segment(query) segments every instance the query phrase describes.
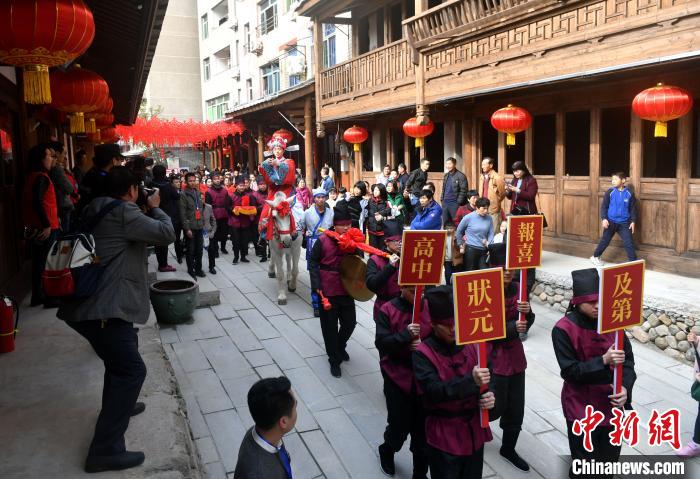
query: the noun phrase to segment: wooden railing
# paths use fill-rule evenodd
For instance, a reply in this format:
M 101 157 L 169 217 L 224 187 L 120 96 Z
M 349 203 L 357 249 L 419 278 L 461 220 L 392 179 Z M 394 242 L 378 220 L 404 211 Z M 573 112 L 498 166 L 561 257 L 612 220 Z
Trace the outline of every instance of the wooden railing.
M 515 7 L 525 4 L 538 2 L 538 0 L 451 0 L 426 11 L 422 14 L 408 19 L 403 22 L 407 29 L 408 36 L 413 44 L 418 44 L 455 30 Z
M 381 87 L 389 87 L 394 83 L 399 83 L 403 80 L 412 79 L 415 73 L 415 67 L 412 61 L 411 50 L 405 40 L 400 40 L 327 69 L 320 72 L 319 82 L 321 99 L 326 100 L 337 96 L 370 90 L 375 90 Z

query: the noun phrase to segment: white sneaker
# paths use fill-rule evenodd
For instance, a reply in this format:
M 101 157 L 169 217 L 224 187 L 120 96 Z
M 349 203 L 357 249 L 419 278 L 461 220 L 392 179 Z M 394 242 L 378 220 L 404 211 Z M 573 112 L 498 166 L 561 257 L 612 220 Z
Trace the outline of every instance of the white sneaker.
M 604 264 L 600 259 L 599 257 L 592 256 L 588 259 L 597 267 L 603 267 L 604 265 Z

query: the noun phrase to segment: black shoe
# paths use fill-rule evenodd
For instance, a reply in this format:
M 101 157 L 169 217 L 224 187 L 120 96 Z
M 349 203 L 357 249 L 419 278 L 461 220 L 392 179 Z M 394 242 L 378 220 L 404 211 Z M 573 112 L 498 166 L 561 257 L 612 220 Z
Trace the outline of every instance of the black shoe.
M 394 476 L 395 472 L 394 453 L 389 446 L 385 444 L 381 444 L 378 448 L 380 464 L 381 469 L 384 474 L 388 476 Z
M 232 264 L 238 264 L 238 260 L 239 261 L 237 257 L 234 257 L 233 262 L 232 260 Z
M 516 453 L 514 449 L 508 449 L 500 448 L 500 455 L 510 462 L 513 466 L 522 471 L 527 472 L 530 470 L 528 463 L 524 460 Z
M 142 402 L 136 402 L 131 414 L 132 417 L 137 415 L 140 414 L 145 411 L 146 407 L 144 403 Z
M 202 278 L 206 276 L 204 272 L 201 270 L 200 270 L 196 272 L 196 276 L 201 277 L 202 277 Z
M 228 254 L 228 250 L 227 252 L 226 248 L 221 248 L 221 253 L 224 254 Z
M 245 257 L 243 257 L 239 260 L 243 263 L 247 263 L 251 262 Z
M 260 262 L 263 263 L 267 261 L 267 258 L 263 256 L 262 258 L 261 256 Z
M 314 308 L 313 311 L 314 317 L 320 317 L 320 310 L 318 308 Z
M 348 361 L 350 360 L 349 353 L 348 355 L 347 351 L 343 350 L 341 354 L 343 361 Z
M 183 260 L 183 258 L 181 257 L 177 257 L 176 259 L 178 264 L 182 264 Z
M 331 374 L 333 377 L 340 378 L 341 376 L 341 370 L 340 365 L 335 364 L 331 364 L 330 369 Z
M 93 473 L 116 470 L 122 470 L 138 466 L 144 463 L 145 457 L 144 452 L 140 452 L 124 451 L 126 452 L 108 456 L 92 456 L 87 458 L 85 465 L 85 472 L 89 473 Z
M 213 267 L 209 268 L 210 275 L 211 274 L 217 274 L 217 272 L 215 268 L 216 267 Z
M 43 305 L 44 309 L 48 309 L 57 308 L 60 306 L 60 300 L 57 298 L 48 298 L 44 301 Z
M 195 281 L 197 280 L 197 276 L 195 272 L 193 271 L 188 271 L 188 273 Z

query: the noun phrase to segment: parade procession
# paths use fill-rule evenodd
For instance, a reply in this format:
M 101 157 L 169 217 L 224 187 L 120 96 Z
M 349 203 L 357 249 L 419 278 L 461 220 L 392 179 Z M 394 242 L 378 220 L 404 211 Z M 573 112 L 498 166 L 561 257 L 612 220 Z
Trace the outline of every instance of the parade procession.
M 700 12 L 697 0 L 0 0 L 0 479 L 104 477 L 118 479 L 428 479 L 575 479 L 700 478 Z

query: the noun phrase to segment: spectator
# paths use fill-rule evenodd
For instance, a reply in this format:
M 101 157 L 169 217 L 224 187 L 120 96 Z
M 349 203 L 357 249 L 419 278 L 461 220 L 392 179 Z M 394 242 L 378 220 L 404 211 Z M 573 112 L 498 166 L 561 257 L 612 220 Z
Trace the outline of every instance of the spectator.
M 367 207 L 367 231 L 369 235 L 369 244 L 374 247 L 380 249 L 384 248 L 384 233 L 382 225 L 383 221 L 391 217 L 392 210 L 387 198 L 387 191 L 384 184 L 379 183 L 373 186 L 372 197 L 369 201 Z
M 215 257 L 218 257 L 219 249 L 219 243 L 221 248 L 221 254 L 227 254 L 226 244 L 229 234 L 228 222 L 231 212 L 232 204 L 231 197 L 226 189 L 221 184 L 221 175 L 217 172 L 212 173 L 212 184 L 206 194 L 206 202 L 212 206 L 213 213 L 217 223 L 216 234 L 210 242 L 209 248 L 213 250 Z
M 331 168 L 324 166 L 321 170 L 321 178 L 320 187 L 324 189 L 328 195 L 332 189 L 334 189 L 334 181 L 331 177 L 329 173 Z
M 536 178 L 530 174 L 529 170 L 523 161 L 516 161 L 512 167 L 514 177 L 508 185 L 507 183 L 505 194 L 511 201 L 510 213 L 516 215 L 528 215 L 537 213 L 536 198 L 538 191 L 538 186 Z
M 398 174 L 397 179 L 400 189 L 403 192 L 406 188 L 406 184 L 408 180 L 409 175 L 408 175 L 406 166 L 402 163 L 397 164 L 397 172 Z
M 379 184 L 386 186 L 387 182 L 391 179 L 390 174 L 391 176 L 391 166 L 387 164 L 387 165 L 384 166 L 381 174 L 377 175 L 376 179 L 376 183 Z
M 170 186 L 165 192 L 162 190 L 160 191 L 161 201 L 161 208 L 170 216 L 173 226 L 175 234 L 175 240 L 174 245 L 177 262 L 181 265 L 185 253 L 182 241 L 182 225 L 180 216 L 179 205 L 181 190 L 181 184 L 182 180 L 179 175 L 171 175 L 170 180 Z M 168 197 L 167 204 L 164 204 L 166 194 Z
M 399 224 L 404 225 L 406 218 L 406 206 L 403 195 L 396 181 L 389 181 L 386 186 L 387 198 L 392 210 L 391 216 L 399 222 Z
M 488 213 L 491 216 L 494 230 L 498 227 L 502 218 L 502 202 L 505 197 L 505 183 L 501 175 L 498 174 L 494 168 L 494 160 L 489 157 L 485 157 L 482 162 L 482 172 L 479 183 L 479 192 L 481 197 L 489 199 L 490 204 Z
M 508 221 L 504 220 L 500 222 L 499 233 L 495 234 L 492 241 L 492 244 L 504 243 L 507 239 L 507 234 L 506 236 Z
M 205 277 L 202 267 L 203 241 L 202 230 L 204 226 L 203 217 L 203 203 L 201 199 L 201 194 L 197 185 L 196 175 L 190 172 L 185 175 L 187 187 L 180 197 L 179 207 L 182 226 L 185 233 L 186 256 L 186 260 L 188 272 L 192 278 Z
M 347 206 L 351 219 L 351 224 L 353 228 L 358 228 L 364 231 L 365 229 L 366 207 L 368 203 L 366 199 L 364 198 L 367 192 L 367 187 L 364 181 L 358 181 L 353 188 L 353 193 L 347 201 Z
M 326 202 L 327 206 L 331 208 L 331 209 L 335 207 L 335 205 L 339 198 L 338 197 L 338 191 L 333 186 L 328 192 L 328 199 Z
M 312 202 L 312 196 L 310 191 L 306 184 L 305 180 L 301 177 L 296 184 L 296 197 L 297 201 L 301 204 L 304 210 L 309 208 Z
M 349 199 L 349 195 L 347 190 L 344 186 L 340 186 L 338 189 L 338 196 L 339 194 L 338 200 L 345 200 Z
M 629 262 L 637 259 L 632 236 L 634 234 L 637 211 L 636 196 L 625 185 L 626 177 L 623 172 L 615 172 L 611 178 L 612 187 L 607 190 L 604 196 L 600 211 L 603 229 L 603 234 L 597 247 L 590 259 L 598 267 L 605 265 L 600 258 L 616 232 L 621 237 Z
M 81 149 L 76 152 L 74 157 L 75 161 L 75 165 L 72 171 L 75 180 L 79 185 L 82 181 L 84 176 L 84 169 L 87 159 L 87 155 L 85 151 Z
M 133 324 L 146 324 L 150 311 L 147 266 L 147 244 L 167 245 L 175 239 L 169 216 L 159 208 L 160 196 L 157 192 L 147 198 L 146 214 L 135 204 L 139 194 L 139 180 L 127 167 L 115 167 L 108 173 L 104 184 L 108 197 L 98 197 L 85 208 L 84 216 L 88 221 L 117 199 L 121 201 L 93 228 L 97 254 L 105 266 L 93 295 L 85 299 L 62 302 L 57 316 L 87 340 L 105 365 L 104 385 L 101 408 L 85 465 L 85 471 L 90 473 L 131 468 L 143 463 L 145 453 L 126 451 L 124 435 L 131 417 L 144 411 L 145 405 L 137 401 L 146 373 L 146 368 L 138 351 L 137 329 Z
M 255 221 L 251 230 L 253 237 L 253 242 L 255 247 L 256 255 L 261 258 L 259 262 L 266 262 L 267 258 L 268 242 L 259 233 L 259 226 L 263 207 L 266 203 L 268 192 L 267 184 L 262 175 L 258 175 L 256 182 L 259 189 L 251 194 L 255 197 L 257 213 Z
M 430 161 L 425 158 L 420 161 L 419 168 L 411 172 L 406 182 L 405 189 L 408 191 L 411 205 L 416 206 L 419 202 L 420 195 L 428 179 L 428 172 L 430 165 Z
M 249 247 L 249 243 L 252 239 L 252 228 L 257 217 L 257 206 L 255 198 L 252 193 L 246 187 L 246 178 L 240 175 L 236 180 L 236 190 L 231 197 L 233 208 L 233 214 L 229 216 L 228 224 L 233 246 L 233 257 L 232 264 L 238 264 L 239 260 L 243 263 L 248 263 L 247 255 Z
M 699 402 L 698 414 L 695 419 L 693 435 L 691 440 L 684 446 L 675 452 L 678 456 L 690 458 L 700 456 L 700 404 Z M 698 348 L 700 341 L 700 339 L 697 334 L 691 331 L 687 336 L 687 340 L 695 354 L 695 361 L 693 371 L 694 384 L 696 382 L 700 383 L 700 376 Z
M 166 213 L 171 220 L 174 231 L 181 229 L 179 218 L 179 193 L 166 178 L 166 167 L 162 164 L 156 164 L 153 168 L 153 175 L 152 186 L 158 189 L 160 197 L 160 209 Z M 159 272 L 172 272 L 177 270 L 168 263 L 168 245 L 157 245 L 154 247 L 158 265 Z M 181 253 L 178 253 L 176 244 L 176 257 L 180 258 Z M 176 237 L 176 241 L 180 239 Z M 175 228 L 176 223 L 178 228 Z
M 215 267 L 215 260 L 218 255 L 217 243 L 215 239 L 217 231 L 217 221 L 214 215 L 214 211 L 212 205 L 206 202 L 207 197 L 203 194 L 201 199 L 204 204 L 203 215 L 204 224 L 203 237 L 209 242 L 204 246 L 207 250 L 209 271 L 212 274 L 217 274 Z
M 79 183 L 79 189 L 80 199 L 77 205 L 76 212 L 79 216 L 84 207 L 88 205 L 95 197 L 106 196 L 106 188 L 105 184 L 107 175 L 113 166 L 118 165 L 124 159 L 118 144 L 104 144 L 94 146 L 93 167 L 85 174 L 81 183 Z
M 479 198 L 476 203 L 476 211 L 464 217 L 457 228 L 456 235 L 456 241 L 464 255 L 464 263 L 465 271 L 471 271 L 481 269 L 485 266 L 488 245 L 492 242 L 494 235 L 494 226 L 489 214 L 490 201 L 486 198 Z
M 454 220 L 459 206 L 465 203 L 467 199 L 468 181 L 465 175 L 456 168 L 456 159 L 452 157 L 448 157 L 445 161 L 446 172 L 444 176 L 441 197 L 441 204 L 443 212 L 443 224 L 454 224 Z
M 390 181 L 397 181 L 398 179 L 398 174 L 397 170 L 393 169 L 395 170 L 391 170 L 390 175 Z
M 249 187 L 252 192 L 253 192 L 257 191 L 258 187 L 256 175 L 252 173 L 248 176 L 249 182 Z
M 446 240 L 444 264 L 445 279 L 447 285 L 451 285 L 451 274 L 463 271 L 463 256 L 459 248 L 456 243 L 456 228 L 454 224 L 449 223 L 443 226 L 446 231 Z
M 442 226 L 442 210 L 440 206 L 433 198 L 433 192 L 429 189 L 423 189 L 419 196 L 420 205 L 422 209 L 414 218 L 410 226 L 411 230 L 440 230 Z
M 50 146 L 56 156 L 56 160 L 54 165 L 49 172 L 50 179 L 54 185 L 55 192 L 61 231 L 66 234 L 72 231 L 73 215 L 75 207 L 73 200 L 78 198 L 77 183 L 67 167 L 66 152 L 63 144 L 56 141 L 51 141 Z
M 234 479 L 292 479 L 291 459 L 283 443 L 283 437 L 294 428 L 297 418 L 297 401 L 291 390 L 291 382 L 285 377 L 261 379 L 252 386 L 248 392 L 247 401 L 250 413 L 255 423 L 246 433 L 239 448 L 238 459 L 234 474 Z
M 23 211 L 25 234 L 32 239 L 31 244 L 31 252 L 32 264 L 31 271 L 32 293 L 30 305 L 35 306 L 43 304 L 47 307 L 53 307 L 57 306 L 56 300 L 45 297 L 42 286 L 41 278 L 49 250 L 57 236 L 59 228 L 59 221 L 55 187 L 49 174 L 54 164 L 56 157 L 49 144 L 41 143 L 31 148 L 28 153 L 28 164 L 29 174 L 24 186 L 23 203 Z
M 454 223 L 457 227 L 462 218 L 476 210 L 476 202 L 479 197 L 479 193 L 475 190 L 469 190 L 467 193 L 467 203 L 459 207 L 455 216 Z

